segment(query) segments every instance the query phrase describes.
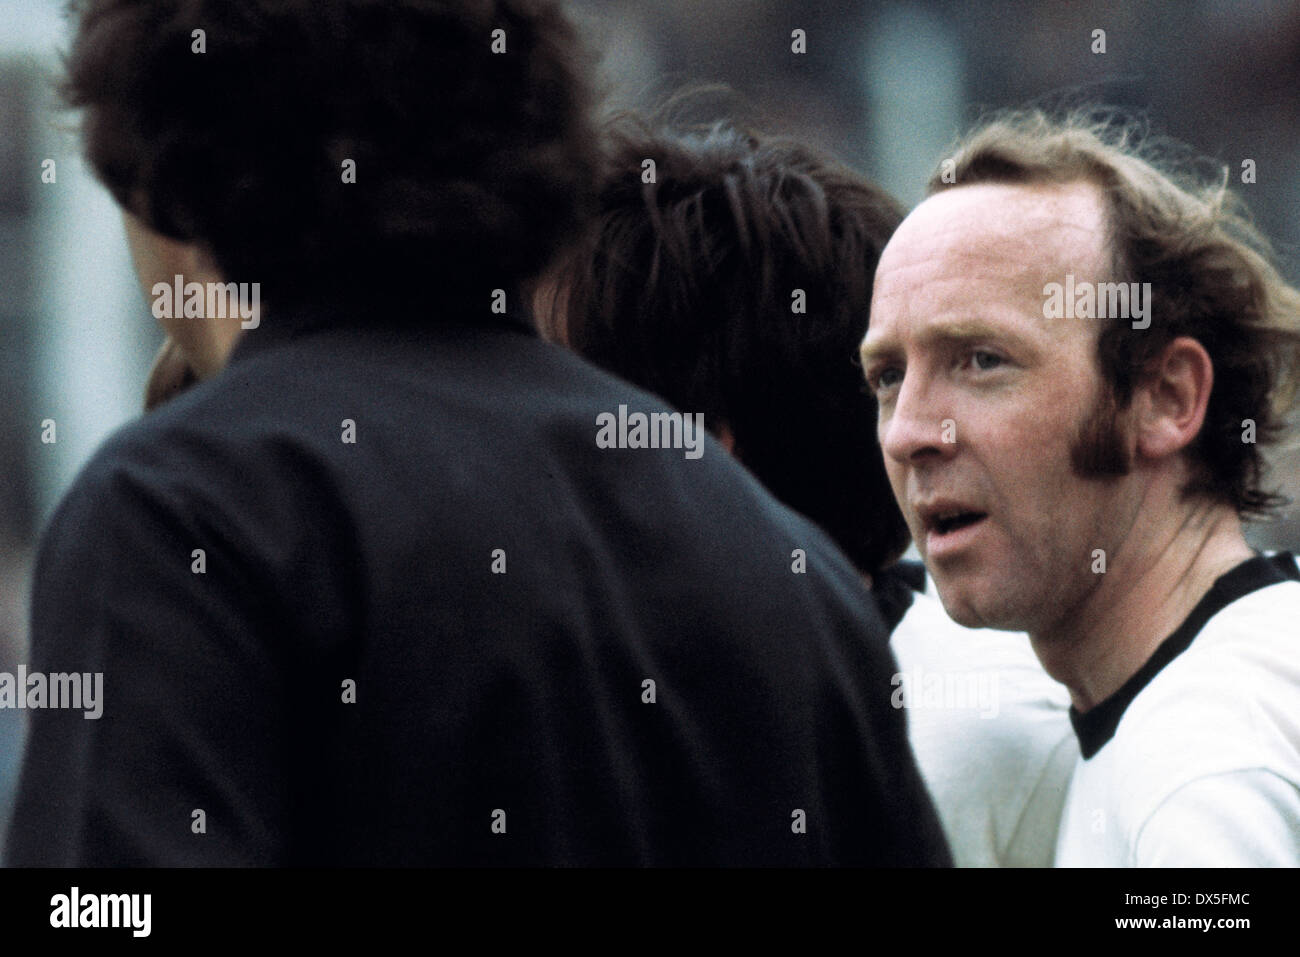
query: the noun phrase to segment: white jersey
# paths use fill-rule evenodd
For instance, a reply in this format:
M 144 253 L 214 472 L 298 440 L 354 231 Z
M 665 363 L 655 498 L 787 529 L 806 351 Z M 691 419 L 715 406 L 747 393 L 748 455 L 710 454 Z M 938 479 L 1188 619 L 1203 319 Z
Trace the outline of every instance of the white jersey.
M 1300 866 L 1300 574 L 1291 555 L 1253 558 L 1220 578 L 1180 628 L 1163 643 L 1150 660 L 1120 691 L 1084 714 L 1071 713 L 1084 751 L 1069 790 L 1057 851 L 1058 866 Z
M 952 621 L 936 598 L 918 594 L 891 636 L 891 646 L 902 670 L 895 680 L 894 705 L 908 708 L 908 736 L 958 866 L 1051 866 L 1068 779 L 1080 752 L 1068 718 L 1069 692 L 1046 674 L 1023 633 L 968 629 Z

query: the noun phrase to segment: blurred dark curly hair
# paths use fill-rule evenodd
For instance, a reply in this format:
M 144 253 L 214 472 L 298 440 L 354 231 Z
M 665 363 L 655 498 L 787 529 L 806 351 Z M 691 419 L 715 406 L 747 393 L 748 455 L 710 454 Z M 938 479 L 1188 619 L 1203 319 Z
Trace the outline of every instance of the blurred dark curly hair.
M 535 274 L 584 218 L 597 163 L 582 53 L 558 3 L 551 0 L 74 0 L 69 9 L 78 22 L 62 92 L 69 105 L 84 109 L 82 125 L 88 161 L 120 204 L 157 232 L 205 247 L 227 280 L 261 281 L 269 305 L 316 298 L 368 297 L 437 282 L 468 290 L 513 285 Z M 505 30 L 506 53 L 492 52 L 493 30 Z M 355 183 L 343 183 L 344 161 L 355 161 Z M 205 52 L 194 52 L 196 30 L 204 30 Z
M 669 119 L 675 100 L 649 117 L 624 112 L 605 125 L 606 160 L 595 215 L 583 236 L 558 258 L 535 294 L 542 334 L 689 412 L 701 412 L 711 431 L 730 430 L 738 457 L 779 500 L 820 524 L 862 571 L 875 572 L 898 558 L 909 542 L 908 530 L 892 494 L 876 438 L 877 407 L 865 389 L 856 354 L 868 327 L 872 281 L 880 253 L 904 214 L 896 201 L 857 172 L 802 142 L 748 131 L 724 121 L 681 128 Z M 793 311 L 794 291 L 804 293 L 806 311 Z M 648 159 L 656 163 L 653 182 L 646 173 Z

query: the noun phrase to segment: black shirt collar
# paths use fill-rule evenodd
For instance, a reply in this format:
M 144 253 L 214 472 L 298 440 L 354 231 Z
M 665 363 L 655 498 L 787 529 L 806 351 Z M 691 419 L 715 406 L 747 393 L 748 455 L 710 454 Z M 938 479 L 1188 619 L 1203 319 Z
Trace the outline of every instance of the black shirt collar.
M 394 327 L 433 332 L 439 329 L 506 328 L 534 336 L 538 335 L 533 318 L 518 289 L 507 289 L 505 313 L 492 313 L 490 295 L 408 298 L 375 298 L 363 300 L 314 301 L 280 309 L 269 308 L 257 327 L 243 331 L 235 343 L 229 361 L 236 362 L 269 346 L 321 331 L 346 328 L 356 329 Z
M 925 569 L 922 563 L 909 561 L 901 561 L 874 574 L 872 578 L 872 592 L 885 620 L 891 635 L 914 601 L 914 592 L 925 592 Z
M 1212 617 L 1235 601 L 1257 590 L 1288 580 L 1300 581 L 1300 571 L 1292 554 L 1283 552 L 1271 557 L 1257 556 L 1242 563 L 1220 577 L 1202 598 L 1179 628 L 1163 641 L 1144 665 L 1115 693 L 1085 713 L 1080 713 L 1072 705 L 1069 714 L 1085 760 L 1095 755 L 1112 739 L 1127 707 L 1163 668 L 1189 647 L 1197 635 Z

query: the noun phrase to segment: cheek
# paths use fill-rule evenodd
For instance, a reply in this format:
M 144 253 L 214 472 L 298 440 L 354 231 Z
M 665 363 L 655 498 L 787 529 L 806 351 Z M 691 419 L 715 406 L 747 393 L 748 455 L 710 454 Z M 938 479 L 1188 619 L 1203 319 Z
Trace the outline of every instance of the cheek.
M 1017 456 L 1020 464 L 1026 466 L 1036 461 L 1048 465 L 1068 462 L 1068 453 L 1073 441 L 1081 409 L 1076 395 L 1067 389 L 1048 387 L 1029 391 L 1014 408 L 1004 409 L 995 420 L 995 429 L 1002 447 Z
M 1072 420 L 1059 397 L 1046 397 L 1015 410 L 1005 409 L 989 413 L 976 420 L 984 423 L 976 434 L 968 436 L 966 452 L 990 486 L 989 490 L 999 512 L 1008 517 L 1004 530 L 1017 536 L 1025 529 L 1068 521 L 1073 473 L 1071 468 Z

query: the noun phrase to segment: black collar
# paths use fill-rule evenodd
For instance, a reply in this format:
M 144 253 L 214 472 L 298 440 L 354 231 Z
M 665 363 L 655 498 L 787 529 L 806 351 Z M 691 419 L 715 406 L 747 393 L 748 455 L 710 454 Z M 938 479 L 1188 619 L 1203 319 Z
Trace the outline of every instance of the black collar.
M 229 359 L 233 363 L 273 345 L 317 332 L 341 329 L 400 328 L 435 333 L 441 329 L 456 330 L 458 335 L 475 328 L 504 328 L 534 336 L 538 335 L 532 316 L 518 290 L 509 288 L 506 299 L 507 308 L 504 313 L 492 313 L 490 295 L 407 298 L 394 297 L 363 300 L 318 301 L 268 311 L 257 327 L 243 331 L 236 342 Z
M 1069 714 L 1085 760 L 1095 755 L 1112 739 L 1127 707 L 1163 668 L 1189 647 L 1210 618 L 1237 600 L 1257 590 L 1289 580 L 1300 581 L 1300 570 L 1292 553 L 1282 552 L 1270 557 L 1259 555 L 1242 563 L 1220 577 L 1194 608 L 1182 625 L 1160 644 L 1145 664 L 1115 693 L 1085 713 L 1080 713 L 1072 705 Z
M 891 635 L 913 602 L 915 592 L 925 592 L 925 569 L 923 563 L 900 560 L 894 565 L 876 572 L 872 578 L 872 592 L 885 620 Z

